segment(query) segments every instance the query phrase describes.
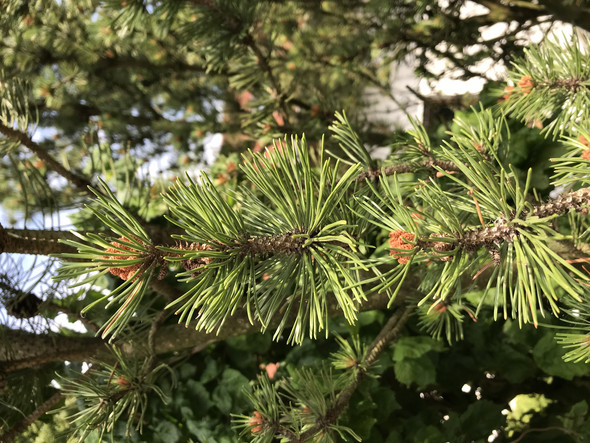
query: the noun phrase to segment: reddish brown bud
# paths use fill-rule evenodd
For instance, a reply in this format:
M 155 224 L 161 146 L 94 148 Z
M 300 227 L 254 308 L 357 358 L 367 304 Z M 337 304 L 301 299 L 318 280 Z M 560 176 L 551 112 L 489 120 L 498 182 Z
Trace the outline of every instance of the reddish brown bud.
M 533 79 L 529 76 L 522 76 L 518 83 L 518 87 L 522 90 L 523 95 L 529 94 L 534 86 Z
M 123 389 L 128 389 L 131 385 L 131 384 L 125 377 L 121 376 L 120 376 L 116 379 L 115 383 L 120 387 Z
M 513 92 L 514 88 L 514 86 L 508 85 L 510 86 L 506 86 L 504 90 L 504 95 L 497 101 L 500 103 L 509 99 L 511 96 Z
M 252 433 L 257 433 L 261 431 L 262 430 L 262 426 L 264 422 L 264 419 L 259 411 L 254 411 L 254 417 L 251 417 L 248 424 L 251 426 L 253 426 L 251 430 Z
M 124 280 L 127 280 L 133 276 L 140 268 L 142 264 L 133 264 L 128 266 L 114 267 L 109 267 L 109 272 L 114 275 L 119 277 Z M 115 241 L 109 243 L 115 248 L 109 248 L 104 251 L 108 254 L 120 254 L 122 249 L 139 255 L 139 251 Z M 102 258 L 110 260 L 133 260 L 137 258 L 136 256 L 107 255 L 106 255 Z M 125 236 L 118 239 L 125 242 L 130 242 Z

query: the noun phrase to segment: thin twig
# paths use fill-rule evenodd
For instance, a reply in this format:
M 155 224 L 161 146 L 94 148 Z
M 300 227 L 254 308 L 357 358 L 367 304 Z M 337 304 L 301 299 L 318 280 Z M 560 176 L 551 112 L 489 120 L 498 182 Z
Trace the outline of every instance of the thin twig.
M 297 438 L 290 438 L 289 441 L 299 443 L 309 441 L 318 432 L 326 429 L 338 419 L 347 406 L 353 394 L 361 382 L 367 374 L 366 369 L 375 362 L 388 344 L 392 341 L 396 339 L 413 311 L 413 306 L 398 309 L 392 316 L 369 347 L 366 352 L 363 360 L 358 367 L 358 371 L 356 377 L 352 383 L 338 394 L 332 407 L 328 410 L 323 418 Z
M 151 325 L 150 330 L 148 334 L 148 342 L 149 362 L 147 366 L 148 371 L 153 369 L 156 358 L 155 336 L 157 331 L 159 327 L 168 316 L 168 311 L 164 310 L 154 319 Z
M 80 190 L 85 192 L 94 198 L 92 191 L 88 188 L 91 184 L 88 179 L 73 172 L 65 167 L 51 156 L 45 149 L 31 139 L 28 134 L 9 127 L 0 122 L 0 132 L 6 136 L 17 140 L 32 152 L 49 167 L 75 185 Z
M 154 278 L 150 281 L 150 285 L 153 290 L 163 296 L 170 302 L 175 300 L 181 296 L 184 293 L 178 289 L 174 286 L 164 280 L 159 280 L 156 278 Z
M 47 307 L 58 311 L 68 316 L 73 317 L 80 321 L 86 328 L 96 333 L 99 329 L 99 326 L 89 319 L 83 316 L 80 312 L 72 310 L 68 307 L 57 304 L 52 301 L 47 302 Z
M 28 427 L 59 402 L 62 398 L 62 392 L 57 392 L 21 421 L 8 430 L 4 433 L 0 435 L 0 440 L 5 443 L 11 443 L 19 435 L 25 431 Z
M 520 441 L 528 434 L 534 432 L 543 432 L 556 430 L 564 433 L 570 435 L 580 438 L 582 437 L 580 434 L 572 430 L 566 428 L 555 426 L 543 428 L 531 428 L 526 430 L 515 440 L 511 443 L 516 443 Z
M 279 82 L 273 72 L 269 62 L 268 57 L 264 55 L 262 51 L 258 46 L 252 36 L 249 33 L 243 40 L 244 44 L 250 48 L 254 53 L 257 59 L 257 62 L 262 71 L 266 73 L 273 88 L 276 92 L 279 98 L 279 105 L 284 114 L 283 116 L 286 124 L 289 126 L 289 110 L 286 105 L 285 100 L 285 96 Z
M 365 171 L 359 174 L 355 179 L 355 181 L 364 181 L 368 179 L 372 181 L 383 175 L 388 176 L 398 173 L 404 173 L 415 172 L 421 169 L 432 169 L 439 168 L 448 171 L 460 171 L 460 169 L 453 163 L 449 161 L 442 161 L 431 159 L 429 159 L 424 161 L 415 163 L 402 163 L 388 166 L 382 169 Z

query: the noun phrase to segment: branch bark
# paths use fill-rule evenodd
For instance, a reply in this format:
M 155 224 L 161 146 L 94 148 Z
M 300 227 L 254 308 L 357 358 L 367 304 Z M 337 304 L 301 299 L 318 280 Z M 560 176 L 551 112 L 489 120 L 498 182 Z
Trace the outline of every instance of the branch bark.
M 27 429 L 27 428 L 44 414 L 56 405 L 62 398 L 61 392 L 57 392 L 21 421 L 6 432 L 0 435 L 1 441 L 7 443 L 11 443 L 19 435 Z
M 60 239 L 79 240 L 75 235 L 67 231 L 46 230 L 13 229 L 3 228 L 0 224 L 0 253 L 15 253 L 37 255 L 46 255 L 62 253 L 77 253 L 75 248 L 59 242 Z
M 104 341 L 96 337 L 67 337 L 60 335 L 42 335 L 5 328 L 0 330 L 0 371 L 9 372 L 29 367 L 40 366 L 51 361 L 87 361 L 91 359 L 111 358 L 111 354 Z M 247 312 L 243 309 L 229 319 L 227 323 L 215 333 L 210 334 L 190 328 L 184 328 L 176 324 L 160 326 L 152 337 L 154 354 L 163 354 L 191 349 L 197 346 L 203 348 L 210 344 L 230 338 L 242 335 L 256 333 L 261 330 L 261 324 L 249 322 Z M 118 344 L 123 352 L 131 358 L 140 358 L 149 356 L 150 350 L 146 345 L 148 340 L 147 333 L 137 339 Z M 384 308 L 390 300 L 385 294 L 375 294 L 369 300 L 359 307 L 360 312 Z M 341 315 L 341 311 L 337 308 L 337 304 L 335 300 L 330 305 L 331 316 Z M 399 306 L 404 299 L 403 293 L 399 293 L 392 306 Z M 276 327 L 281 319 L 277 318 L 268 328 Z M 408 286 L 408 292 L 415 289 Z
M 94 198 L 94 195 L 88 187 L 92 183 L 84 177 L 77 174 L 72 171 L 67 169 L 50 155 L 45 149 L 31 139 L 28 134 L 9 127 L 0 122 L 0 132 L 7 137 L 18 140 L 21 144 L 27 148 L 43 161 L 44 161 L 47 166 L 72 183 L 79 189 L 85 192 Z
M 0 331 L 0 372 L 10 372 L 25 368 L 42 366 L 46 363 L 54 361 L 86 361 L 103 349 L 106 351 L 105 342 L 99 338 L 89 337 L 70 337 L 61 335 L 45 334 L 39 334 L 2 327 Z

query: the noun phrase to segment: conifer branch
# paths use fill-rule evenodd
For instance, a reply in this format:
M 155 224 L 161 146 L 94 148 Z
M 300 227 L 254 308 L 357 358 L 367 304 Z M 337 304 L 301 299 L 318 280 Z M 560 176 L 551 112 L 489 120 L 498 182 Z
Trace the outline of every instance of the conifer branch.
M 86 361 L 97 353 L 105 345 L 102 339 L 91 337 L 69 337 L 51 334 L 38 334 L 6 328 L 2 328 L 2 341 L 0 345 L 0 371 L 8 372 L 31 367 L 40 367 L 47 363 L 55 361 Z
M 0 288 L 3 292 L 2 297 L 7 313 L 12 316 L 18 318 L 30 318 L 34 316 L 39 315 L 41 308 L 47 308 L 54 311 L 63 313 L 78 320 L 88 329 L 92 331 L 97 332 L 99 328 L 96 324 L 84 316 L 79 312 L 73 310 L 66 306 L 61 305 L 50 299 L 44 301 L 31 291 L 27 293 L 9 284 L 4 281 L 0 280 Z
M 42 366 L 49 362 L 66 360 L 80 362 L 103 358 L 110 355 L 110 351 L 106 348 L 103 340 L 93 337 L 66 337 L 59 335 L 51 336 L 20 331 L 6 330 L 2 333 L 5 340 L 0 343 L 0 371 L 9 372 L 31 367 Z M 257 321 L 252 325 L 244 308 L 231 317 L 224 327 L 215 333 L 209 333 L 191 328 L 184 328 L 177 324 L 159 325 L 153 336 L 154 353 L 157 355 L 180 351 L 198 346 L 202 348 L 219 341 L 246 334 L 259 333 L 261 326 Z M 389 301 L 388 295 L 381 293 L 373 296 L 359 307 L 359 311 L 367 311 L 385 308 Z M 138 358 L 146 356 L 145 349 L 135 344 L 143 342 L 139 338 L 135 343 L 123 342 L 118 344 L 125 356 Z M 332 300 L 329 308 L 331 316 L 343 315 L 336 301 Z M 404 301 L 403 290 L 392 305 L 399 306 Z M 281 318 L 275 318 L 269 327 L 277 326 Z M 408 291 L 413 290 L 412 283 L 407 285 Z M 144 341 L 149 340 L 146 334 Z
M 415 243 L 417 248 L 424 250 L 432 248 L 438 252 L 447 252 L 459 247 L 463 248 L 468 252 L 472 252 L 481 247 L 492 248 L 494 244 L 503 241 L 512 242 L 515 236 L 519 235 L 519 230 L 518 221 L 514 224 L 506 224 L 512 220 L 500 219 L 490 225 L 479 228 L 467 230 L 461 233 L 457 233 L 457 240 L 453 242 L 432 241 L 425 238 L 416 238 Z M 590 187 L 560 195 L 557 199 L 543 203 L 534 205 L 532 211 L 522 213 L 526 216 L 528 215 L 542 218 L 560 214 L 566 214 L 569 210 L 573 210 L 584 213 L 588 213 L 588 205 L 590 205 Z
M 363 182 L 367 179 L 374 181 L 381 176 L 390 176 L 396 173 L 406 173 L 415 172 L 424 169 L 436 170 L 438 168 L 448 171 L 461 171 L 452 161 L 442 161 L 431 158 L 430 159 L 416 163 L 403 163 L 387 166 L 382 169 L 378 169 L 365 171 L 357 175 L 355 181 Z
M 278 96 L 280 109 L 283 111 L 283 116 L 286 124 L 289 125 L 289 110 L 285 103 L 285 97 L 280 84 L 279 81 L 274 74 L 269 62 L 268 57 L 264 55 L 262 51 L 258 46 L 252 36 L 249 33 L 243 40 L 244 44 L 250 48 L 256 56 L 257 62 L 261 69 L 267 76 L 273 88 Z
M 553 200 L 547 202 L 543 204 L 535 205 L 532 214 L 539 217 L 548 217 L 553 215 L 566 213 L 571 209 L 580 212 L 587 213 L 589 208 L 581 208 L 584 206 L 590 205 L 590 187 L 581 188 L 581 189 L 564 194 Z
M 9 443 L 13 442 L 15 438 L 21 434 L 32 424 L 61 401 L 63 397 L 61 392 L 57 392 L 48 399 L 22 420 L 4 433 L 0 435 L 0 440 L 5 443 Z
M 65 168 L 62 164 L 57 161 L 43 148 L 37 143 L 32 140 L 27 134 L 7 126 L 0 122 L 0 132 L 6 136 L 17 140 L 32 152 L 50 168 L 73 184 L 79 189 L 94 197 L 94 195 L 88 188 L 91 184 L 89 180 Z
M 106 195 L 102 192 L 97 193 L 92 186 L 91 182 L 85 177 L 75 173 L 67 169 L 50 155 L 45 149 L 31 139 L 27 134 L 9 127 L 0 122 L 0 133 L 17 140 L 31 151 L 50 168 L 73 184 L 76 188 L 94 198 L 98 195 Z M 146 229 L 158 236 L 158 239 L 162 240 L 162 233 L 160 228 L 152 227 L 135 213 L 131 215 Z M 62 253 L 61 249 L 49 253 Z M 0 242 L 0 253 L 2 252 L 1 247 L 2 246 Z M 2 240 L 0 232 L 0 241 Z
M 357 373 L 355 378 L 352 383 L 338 394 L 332 407 L 326 412 L 325 416 L 314 425 L 296 438 L 289 438 L 290 442 L 302 443 L 310 440 L 319 432 L 323 430 L 328 430 L 330 425 L 336 422 L 338 418 L 347 407 L 353 394 L 367 374 L 368 367 L 372 365 L 382 353 L 386 346 L 398 337 L 410 316 L 414 308 L 410 306 L 405 308 L 400 308 L 393 314 L 372 343 L 367 350 L 363 359 L 357 366 Z
M 305 242 L 305 239 L 301 237 L 296 237 L 291 233 L 287 233 L 280 235 L 250 237 L 239 245 L 244 254 L 259 255 L 263 256 L 280 253 L 285 253 L 290 254 L 302 252 L 302 248 Z
M 58 241 L 63 239 L 76 240 L 78 239 L 68 231 L 46 230 L 12 229 L 5 228 L 0 225 L 0 253 L 14 253 L 40 255 L 47 255 L 63 253 L 75 253 L 76 249 Z

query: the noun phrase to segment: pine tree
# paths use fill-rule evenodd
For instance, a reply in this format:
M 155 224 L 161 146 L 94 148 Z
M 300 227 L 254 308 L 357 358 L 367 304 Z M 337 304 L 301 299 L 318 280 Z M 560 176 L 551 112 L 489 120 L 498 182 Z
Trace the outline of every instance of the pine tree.
M 362 88 L 387 85 L 380 77 L 400 55 L 416 50 L 427 72 L 426 55 L 442 32 L 450 47 L 444 54 L 468 76 L 482 53 L 467 59 L 458 56 L 477 27 L 499 20 L 540 20 L 548 11 L 565 20 L 573 10 L 582 18 L 588 9 L 573 3 L 554 12 L 552 2 L 510 8 L 488 1 L 489 15 L 460 22 L 460 1 L 443 7 L 435 3 L 345 2 L 346 10 L 332 2 L 251 2 L 198 0 L 190 2 L 9 2 L 0 25 L 12 31 L 1 49 L 6 58 L 1 85 L 0 147 L 3 157 L 3 191 L 23 228 L 0 226 L 1 298 L 6 314 L 0 332 L 0 375 L 2 379 L 2 439 L 10 441 L 51 408 L 56 416 L 46 433 L 60 432 L 59 423 L 78 439 L 139 440 L 141 432 L 157 441 L 174 430 L 176 438 L 237 438 L 255 441 L 418 440 L 481 440 L 494 432 L 520 438 L 542 431 L 545 439 L 588 436 L 587 374 L 588 351 L 588 251 L 590 62 L 587 39 L 580 32 L 564 43 L 551 38 L 515 57 L 508 82 L 485 96 L 479 106 L 456 114 L 447 134 L 429 132 L 417 122 L 407 132 L 393 134 L 362 118 Z M 225 133 L 223 155 L 210 172 L 187 173 L 169 182 L 136 174 L 142 163 L 170 144 L 193 160 L 200 158 L 204 133 Z M 73 229 L 30 229 L 39 219 L 73 207 Z M 528 421 L 514 411 L 506 418 L 500 413 L 512 399 L 530 393 L 538 410 Z M 59 312 L 83 323 L 89 333 L 48 332 Z M 384 161 L 373 159 L 367 145 L 393 142 L 392 154 Z M 244 368 L 274 354 L 286 359 L 279 364 L 266 361 L 262 375 Z M 460 382 L 484 390 L 475 401 L 458 396 Z M 57 139 L 35 140 L 35 126 L 57 128 Z M 158 409 L 179 408 L 176 427 Z M 184 405 L 189 389 L 202 411 Z M 469 346 L 474 346 L 483 362 L 469 360 Z M 424 410 L 413 423 L 403 410 Z M 534 156 L 551 157 L 549 165 L 528 161 Z M 211 403 L 222 418 L 209 418 Z M 93 363 L 82 375 L 80 362 Z M 35 255 L 35 263 L 16 254 Z M 515 33 L 504 36 L 513 46 Z M 169 168 L 180 175 L 182 164 Z M 220 378 L 210 394 L 206 388 Z

